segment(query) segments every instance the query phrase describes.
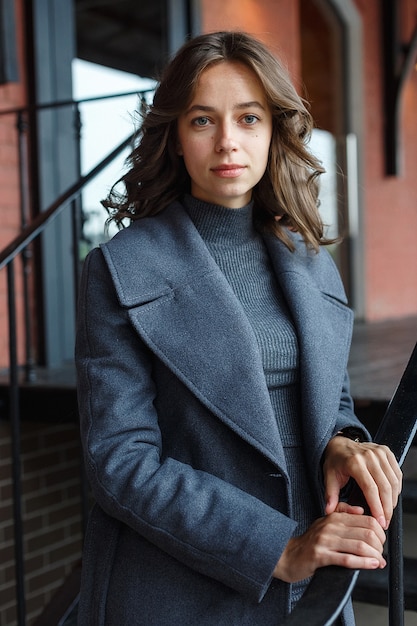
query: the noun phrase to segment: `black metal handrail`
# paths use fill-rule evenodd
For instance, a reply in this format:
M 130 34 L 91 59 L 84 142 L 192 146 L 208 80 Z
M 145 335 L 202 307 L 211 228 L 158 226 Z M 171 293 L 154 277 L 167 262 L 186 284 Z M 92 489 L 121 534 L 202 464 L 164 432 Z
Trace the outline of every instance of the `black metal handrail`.
M 281 626 L 331 626 L 341 613 L 352 592 L 360 571 L 333 566 L 317 569 L 305 593 L 293 611 Z M 374 438 L 374 442 L 389 446 L 401 467 L 417 432 L 417 343 L 394 393 Z M 400 498 L 392 519 L 388 533 L 389 601 L 389 626 L 404 626 L 404 604 L 402 502 Z M 352 504 L 360 504 L 367 510 L 367 506 L 362 494 L 355 483 L 348 500 Z
M 81 140 L 81 124 L 80 105 L 94 103 L 136 95 L 144 102 L 147 95 L 152 93 L 154 89 L 142 89 L 144 90 L 127 91 L 85 98 L 60 100 L 37 104 L 31 103 L 25 106 L 9 108 L 0 110 L 0 117 L 14 115 L 16 119 L 16 127 L 18 134 L 18 150 L 19 186 L 20 194 L 20 222 L 21 233 L 25 230 L 31 219 L 30 212 L 30 164 L 28 144 L 28 136 L 29 120 L 39 113 L 71 106 L 74 110 L 74 126 L 78 144 Z M 32 322 L 29 304 L 29 286 L 30 264 L 32 257 L 32 252 L 29 246 L 24 246 L 22 253 L 22 277 L 23 303 L 25 322 L 25 362 L 24 366 L 25 376 L 27 381 L 33 380 L 35 369 L 32 340 Z M 74 249 L 78 246 L 78 239 L 80 235 L 79 216 L 79 209 L 76 205 L 77 199 L 76 191 L 72 199 L 74 203 L 72 213 L 73 217 Z M 80 266 L 74 262 L 74 274 L 75 280 Z M 36 170 L 31 176 L 37 180 L 38 175 Z M 36 182 L 31 188 L 37 189 Z M 78 169 L 80 165 L 78 155 Z M 89 180 L 83 182 L 84 186 Z M 76 280 L 75 285 L 79 284 Z
M 65 191 L 44 211 L 40 213 L 28 224 L 28 185 L 25 181 L 27 174 L 25 159 L 26 146 L 22 136 L 26 129 L 23 117 L 30 107 L 1 110 L 0 115 L 17 114 L 18 120 L 21 206 L 21 231 L 0 253 L 0 269 L 7 268 L 7 303 L 9 330 L 9 415 L 11 430 L 13 497 L 16 597 L 17 617 L 19 626 L 25 626 L 26 620 L 22 508 L 21 504 L 22 493 L 21 478 L 21 441 L 19 394 L 19 365 L 17 355 L 18 338 L 17 333 L 15 260 L 21 253 L 23 264 L 23 279 L 26 344 L 30 343 L 30 325 L 28 320 L 29 312 L 27 276 L 26 268 L 30 257 L 27 253 L 30 245 L 62 211 L 79 196 L 85 186 L 118 157 L 123 150 L 131 144 L 134 138 L 134 133 L 126 138 L 93 168 Z M 81 102 L 101 100 L 110 97 L 119 97 L 123 95 L 136 95 L 143 98 L 148 91 L 136 92 L 127 93 L 75 101 L 73 100 L 41 105 L 34 107 L 38 110 L 72 104 L 77 106 Z M 32 366 L 26 347 L 26 377 L 30 379 L 27 368 Z M 78 258 L 78 241 L 73 253 Z M 74 268 L 78 266 L 77 259 L 74 263 Z
M 6 109 L 0 109 L 0 116 L 7 115 L 17 115 L 21 113 L 26 113 L 32 109 L 36 112 L 44 110 L 49 110 L 63 107 L 72 106 L 78 107 L 81 104 L 103 101 L 111 99 L 136 95 L 143 97 L 148 93 L 152 93 L 153 89 L 147 89 L 145 90 L 138 90 L 125 92 L 121 92 L 99 96 L 94 96 L 86 98 L 76 99 L 57 100 L 52 102 L 43 103 L 19 107 L 15 107 Z
M 134 135 L 128 135 L 116 148 L 85 175 L 83 176 L 62 194 L 44 211 L 34 218 L 30 224 L 19 233 L 11 243 L 6 246 L 0 254 L 0 269 L 9 264 L 21 252 L 45 229 L 46 225 L 60 213 L 70 202 L 75 197 L 80 193 L 87 183 L 88 183 L 94 178 L 108 165 L 132 142 Z

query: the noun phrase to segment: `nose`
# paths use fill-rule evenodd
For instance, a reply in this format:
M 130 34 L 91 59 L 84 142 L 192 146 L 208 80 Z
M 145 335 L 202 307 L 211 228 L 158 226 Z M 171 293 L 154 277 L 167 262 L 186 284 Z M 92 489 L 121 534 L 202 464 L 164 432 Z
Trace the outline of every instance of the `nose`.
M 226 153 L 235 151 L 237 148 L 237 141 L 232 123 L 228 122 L 225 122 L 219 125 L 217 134 L 216 139 L 216 143 L 215 148 L 217 152 L 226 152 Z

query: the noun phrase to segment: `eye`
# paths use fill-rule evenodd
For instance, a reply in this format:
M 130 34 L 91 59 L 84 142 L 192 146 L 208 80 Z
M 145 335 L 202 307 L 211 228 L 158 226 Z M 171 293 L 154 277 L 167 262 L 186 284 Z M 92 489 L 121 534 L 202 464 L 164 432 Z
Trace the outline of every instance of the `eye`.
M 252 125 L 256 123 L 259 119 L 258 117 L 252 114 L 248 114 L 244 116 L 243 121 L 244 119 L 245 124 L 250 125 Z
M 200 127 L 205 126 L 209 124 L 209 120 L 208 117 L 204 116 L 199 116 L 201 117 L 196 118 L 193 120 L 192 121 L 193 124 Z

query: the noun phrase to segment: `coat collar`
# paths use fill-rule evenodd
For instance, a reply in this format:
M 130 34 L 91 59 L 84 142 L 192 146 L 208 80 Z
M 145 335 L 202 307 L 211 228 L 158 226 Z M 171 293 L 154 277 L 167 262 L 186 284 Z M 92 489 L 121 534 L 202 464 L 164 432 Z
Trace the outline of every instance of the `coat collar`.
M 138 220 L 101 247 L 111 272 L 121 306 L 127 308 L 132 323 L 145 342 L 209 409 L 252 445 L 256 447 L 285 473 L 285 460 L 276 422 L 269 398 L 255 337 L 240 304 L 184 209 L 179 203 L 174 203 L 155 217 Z M 298 331 L 302 355 L 302 385 L 303 403 L 308 409 L 307 431 L 316 448 L 332 425 L 328 420 L 318 428 L 329 411 L 329 394 L 334 412 L 338 409 L 343 369 L 340 364 L 341 349 L 347 358 L 348 338 L 340 330 L 348 310 L 342 303 L 344 296 L 336 279 L 326 281 L 327 294 L 323 294 L 319 286 L 322 279 L 321 255 L 310 256 L 298 242 L 296 253 L 291 253 L 277 238 L 267 237 L 266 242 L 277 277 L 287 298 Z

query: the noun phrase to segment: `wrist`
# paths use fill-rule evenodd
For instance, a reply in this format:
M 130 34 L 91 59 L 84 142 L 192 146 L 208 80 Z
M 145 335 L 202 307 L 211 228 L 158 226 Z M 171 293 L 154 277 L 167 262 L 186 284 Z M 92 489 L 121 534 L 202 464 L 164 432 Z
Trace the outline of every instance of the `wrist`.
M 347 427 L 342 429 L 335 434 L 335 437 L 341 436 L 349 439 L 358 443 L 363 443 L 366 439 L 363 432 L 360 428 L 354 427 Z

